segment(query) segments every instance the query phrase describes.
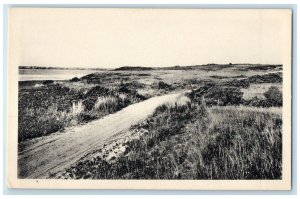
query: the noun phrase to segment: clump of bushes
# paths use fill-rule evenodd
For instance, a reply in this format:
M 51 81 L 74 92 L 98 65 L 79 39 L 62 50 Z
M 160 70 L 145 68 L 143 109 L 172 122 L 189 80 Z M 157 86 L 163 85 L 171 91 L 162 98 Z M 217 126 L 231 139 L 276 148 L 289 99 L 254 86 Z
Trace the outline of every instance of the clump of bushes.
M 282 69 L 282 65 L 249 65 L 249 66 L 237 69 L 241 71 L 257 70 L 263 70 L 261 71 L 269 70 Z
M 243 88 L 247 88 L 249 87 L 251 83 L 281 83 L 282 81 L 282 77 L 281 73 L 267 73 L 269 74 L 261 75 L 257 75 L 251 76 L 247 78 L 239 79 L 235 79 L 221 83 L 222 86 L 234 87 Z
M 156 82 L 151 85 L 152 88 L 166 91 L 169 91 L 175 89 L 170 85 L 168 84 L 163 81 L 158 81 L 160 82 Z
M 105 78 L 105 74 L 101 73 L 91 73 L 93 74 L 89 74 L 80 78 L 80 80 L 85 82 L 88 83 L 101 84 L 99 83 L 104 82 L 103 79 Z
M 64 128 L 69 122 L 63 115 L 66 111 L 71 108 L 72 104 L 72 100 L 82 98 L 82 93 L 77 92 L 61 85 L 57 84 L 50 84 L 42 87 L 36 87 L 28 88 L 20 90 L 19 94 L 18 109 L 19 114 L 18 119 L 18 140 L 21 141 L 50 134 Z
M 125 82 L 121 81 L 120 89 L 118 89 L 122 92 L 127 93 L 131 93 L 132 91 L 136 91 L 138 89 L 144 88 L 145 86 L 145 85 L 139 82 L 135 81 L 128 82 L 124 83 Z
M 171 90 L 172 88 L 172 86 L 162 81 L 159 81 L 158 84 L 158 89 L 160 89 Z
M 274 106 L 277 107 L 281 107 L 282 105 L 282 92 L 275 86 L 271 86 L 267 91 L 263 93 L 264 97 L 265 98 L 255 96 L 251 99 L 247 100 L 244 100 L 244 104 L 249 106 L 262 107 L 270 107 Z
M 243 79 L 237 80 L 239 79 L 235 79 L 222 83 L 222 86 L 234 87 L 241 88 L 248 88 L 250 85 L 250 81 L 249 83 L 248 79 Z
M 52 84 L 55 82 L 52 80 L 45 80 L 44 82 L 43 80 L 43 85 L 47 85 Z
M 208 106 L 212 106 L 219 105 L 217 106 L 238 105 L 245 105 L 259 107 L 270 107 L 275 106 L 279 107 L 282 106 L 282 92 L 275 86 L 271 86 L 267 92 L 263 93 L 264 97 L 258 97 L 256 96 L 249 100 L 243 100 L 243 93 L 239 87 L 231 86 L 227 86 L 228 82 L 224 84 L 212 83 L 207 83 L 197 89 L 192 91 L 189 95 L 192 100 L 200 102 L 202 98 L 204 98 Z
M 281 73 L 267 73 L 269 74 L 261 75 L 255 75 L 248 78 L 247 81 L 251 83 L 281 83 L 282 81 L 282 77 Z
M 135 81 L 132 82 L 125 83 L 121 83 L 120 87 L 118 91 L 121 93 L 126 94 L 124 95 L 130 96 L 130 98 L 133 102 L 137 102 L 142 101 L 148 98 L 142 95 L 137 92 L 137 89 L 143 88 L 145 85 Z
M 267 101 L 270 106 L 282 106 L 282 93 L 283 92 L 279 91 L 278 87 L 272 86 L 271 86 L 268 91 L 265 92 L 264 95 Z
M 81 77 L 80 80 L 86 83 L 90 84 L 107 85 L 107 84 L 114 85 L 118 83 L 120 81 L 128 81 L 132 78 L 130 78 L 131 74 L 118 73 L 110 72 L 99 72 L 95 73 L 94 73 Z
M 255 96 L 255 97 L 252 98 L 248 100 L 244 100 L 244 103 L 243 104 L 248 106 L 261 107 L 268 107 L 268 104 L 266 100 L 267 99 L 263 99 L 265 98 Z
M 75 77 L 71 79 L 70 82 L 77 82 L 81 80 L 77 77 Z
M 89 111 L 93 109 L 95 104 L 98 99 L 98 97 L 102 97 L 110 95 L 114 95 L 114 92 L 113 92 L 107 88 L 100 86 L 96 86 L 92 88 L 84 95 L 84 99 L 83 103 L 85 107 L 85 109 Z
M 83 97 L 83 94 L 79 92 L 72 90 L 67 87 L 63 86 L 59 84 L 53 84 L 41 87 L 36 87 L 28 88 L 20 90 L 19 95 L 19 101 L 18 105 L 19 111 L 22 111 L 30 109 L 40 109 L 44 110 L 53 105 L 54 104 L 58 105 L 57 106 L 58 111 L 62 111 L 68 109 L 71 105 L 73 100 L 79 99 Z
M 233 87 L 225 87 L 214 84 L 207 84 L 191 92 L 190 97 L 194 100 L 200 102 L 201 99 L 204 98 L 208 106 L 217 105 L 223 106 L 230 105 L 238 105 L 242 103 L 242 100 L 243 94 L 239 88 Z

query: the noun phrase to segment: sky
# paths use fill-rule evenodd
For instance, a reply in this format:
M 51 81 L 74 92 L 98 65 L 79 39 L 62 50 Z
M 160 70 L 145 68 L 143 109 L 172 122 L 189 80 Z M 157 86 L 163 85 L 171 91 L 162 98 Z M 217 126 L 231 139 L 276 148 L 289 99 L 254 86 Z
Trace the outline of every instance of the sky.
M 229 10 L 173 9 L 169 10 L 165 9 L 84 9 L 12 8 L 10 12 L 10 43 L 11 49 L 17 57 L 19 65 L 32 66 L 79 67 L 112 68 L 123 66 L 137 66 L 160 67 L 179 65 L 183 66 L 213 63 L 247 63 L 282 64 L 284 51 L 289 46 L 290 12 L 286 10 L 277 11 L 271 10 Z

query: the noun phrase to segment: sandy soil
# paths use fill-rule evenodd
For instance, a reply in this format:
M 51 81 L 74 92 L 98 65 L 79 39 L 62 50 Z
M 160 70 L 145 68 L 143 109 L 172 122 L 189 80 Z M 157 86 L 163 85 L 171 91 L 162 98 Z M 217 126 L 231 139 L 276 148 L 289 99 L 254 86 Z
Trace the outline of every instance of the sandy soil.
M 142 102 L 128 106 L 120 111 L 84 125 L 75 127 L 68 129 L 63 132 L 59 132 L 54 134 L 22 143 L 18 155 L 18 170 L 19 178 L 46 178 L 51 174 L 56 173 L 65 169 L 72 165 L 82 157 L 91 152 L 102 147 L 108 138 L 126 131 L 133 125 L 137 124 L 151 115 L 158 106 L 176 99 L 183 93 L 170 94 L 151 98 Z

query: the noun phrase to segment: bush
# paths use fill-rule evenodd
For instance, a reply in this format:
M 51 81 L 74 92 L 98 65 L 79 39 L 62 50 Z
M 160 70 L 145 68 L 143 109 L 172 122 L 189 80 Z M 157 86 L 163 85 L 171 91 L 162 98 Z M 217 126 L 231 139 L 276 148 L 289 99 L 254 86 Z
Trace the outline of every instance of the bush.
M 159 81 L 158 84 L 158 89 L 161 89 L 168 90 L 172 89 L 172 86 L 162 81 Z
M 43 80 L 43 85 L 53 84 L 55 82 L 52 80 L 45 80 L 44 82 Z
M 231 105 L 238 105 L 242 103 L 242 99 L 243 95 L 239 88 L 233 87 L 223 87 L 216 85 L 212 84 L 208 84 L 192 92 L 191 95 L 192 99 L 199 102 L 203 99 L 201 98 L 204 97 L 207 105 L 211 106 L 212 105 L 218 105 L 222 106 Z
M 77 82 L 81 80 L 77 77 L 75 77 L 71 79 L 70 82 Z
M 18 119 L 18 142 L 33 138 L 47 135 L 60 130 L 64 128 L 69 122 L 69 120 L 65 118 L 65 117 L 64 113 L 57 111 L 57 108 L 52 106 L 47 109 L 37 110 L 29 109 L 31 110 L 24 110 Z
M 271 86 L 268 91 L 265 92 L 264 95 L 267 101 L 270 106 L 282 106 L 282 93 L 277 87 L 273 86 Z

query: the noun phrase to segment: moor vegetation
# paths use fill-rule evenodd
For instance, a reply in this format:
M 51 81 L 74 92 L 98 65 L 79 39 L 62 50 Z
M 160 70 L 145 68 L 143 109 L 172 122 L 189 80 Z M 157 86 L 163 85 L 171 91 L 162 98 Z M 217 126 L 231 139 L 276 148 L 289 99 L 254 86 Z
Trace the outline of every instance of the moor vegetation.
M 19 113 L 18 138 L 19 142 L 25 140 L 50 134 L 62 130 L 66 127 L 87 122 L 96 119 L 100 118 L 106 115 L 117 111 L 133 103 L 136 103 L 145 99 L 145 97 L 137 93 L 135 89 L 132 89 L 132 84 L 121 84 L 116 88 L 109 88 L 93 85 L 89 88 L 71 87 L 64 83 L 55 83 L 48 81 L 47 82 L 36 87 L 26 87 L 20 90 L 18 107 Z
M 103 73 L 95 73 L 65 81 L 56 82 L 52 81 L 22 82 L 19 89 L 19 115 L 18 138 L 19 142 L 61 131 L 67 127 L 85 123 L 102 117 L 120 110 L 127 106 L 147 99 L 151 97 L 171 93 L 184 93 L 175 101 L 169 102 L 157 107 L 152 115 L 126 131 L 129 135 L 129 139 L 118 140 L 118 134 L 110 148 L 104 145 L 99 146 L 99 150 L 91 152 L 67 169 L 49 176 L 52 178 L 79 179 L 282 179 L 282 116 L 281 109 L 283 104 L 281 87 L 282 81 L 282 65 L 275 65 L 211 64 L 190 66 L 177 66 L 166 68 L 123 67 Z M 259 94 L 244 96 L 253 89 L 253 84 L 262 86 Z M 120 149 L 116 154 L 112 149 Z
M 280 113 L 269 112 L 267 108 L 260 112 L 254 108 L 247 108 L 242 106 L 238 108 L 231 106 L 225 109 L 220 106 L 213 106 L 207 105 L 203 99 L 203 95 L 199 98 L 193 95 L 191 101 L 187 100 L 180 100 L 174 104 L 168 104 L 158 107 L 154 115 L 139 125 L 132 127 L 144 132 L 139 138 L 123 143 L 127 147 L 122 156 L 115 160 L 111 161 L 106 160 L 104 156 L 91 159 L 84 159 L 74 166 L 68 169 L 61 177 L 78 179 L 83 178 L 106 179 L 281 179 L 281 138 L 282 140 L 281 130 L 282 122 Z

